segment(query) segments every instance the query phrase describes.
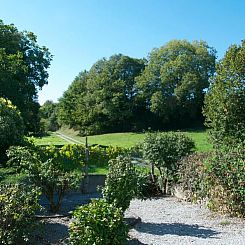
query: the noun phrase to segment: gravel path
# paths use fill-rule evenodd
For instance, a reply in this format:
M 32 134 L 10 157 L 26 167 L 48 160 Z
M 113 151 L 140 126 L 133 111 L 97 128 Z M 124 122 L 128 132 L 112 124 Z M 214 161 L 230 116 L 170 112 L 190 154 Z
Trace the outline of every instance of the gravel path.
M 126 213 L 126 217 L 132 215 L 141 217 L 142 222 L 136 225 L 135 228 L 130 231 L 130 236 L 139 240 L 139 244 L 158 245 L 165 245 L 169 244 L 173 245 L 178 244 L 196 244 L 200 245 L 204 244 L 227 245 L 245 245 L 245 220 L 243 219 L 230 218 L 225 216 L 219 216 L 215 215 L 205 208 L 199 205 L 195 205 L 185 202 L 181 202 L 177 199 L 173 197 L 164 197 L 166 198 L 161 198 L 143 201 L 135 200 L 132 201 L 129 209 Z
M 133 242 L 128 244 L 155 245 L 181 245 L 196 244 L 200 245 L 204 244 L 227 245 L 245 245 L 245 219 L 231 218 L 227 216 L 219 216 L 212 213 L 207 209 L 201 206 L 179 201 L 176 197 L 164 197 L 145 201 L 133 200 L 125 215 L 127 217 L 140 217 L 141 221 L 130 231 L 129 235 L 134 240 L 138 240 L 138 242 Z M 70 216 L 64 217 L 57 217 L 49 218 L 49 213 L 42 214 L 47 217 L 45 220 L 45 224 L 42 230 L 43 235 L 32 244 L 39 245 L 52 245 L 64 244 L 63 242 L 68 236 L 68 227 L 71 220 Z M 88 202 L 89 199 L 98 197 L 98 194 L 83 195 L 76 193 L 71 193 L 65 198 L 62 210 L 58 215 L 66 214 L 77 206 Z M 42 204 L 46 207 L 46 202 L 42 200 Z

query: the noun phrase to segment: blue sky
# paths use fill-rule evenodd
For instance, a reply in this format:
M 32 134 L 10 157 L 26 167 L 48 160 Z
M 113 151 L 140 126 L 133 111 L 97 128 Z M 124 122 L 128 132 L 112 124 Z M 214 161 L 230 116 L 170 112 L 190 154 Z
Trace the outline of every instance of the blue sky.
M 218 57 L 222 58 L 226 49 L 232 44 L 239 44 L 241 40 L 245 38 L 245 0 L 207 0 L 203 1 L 193 0 L 20 0 L 0 0 L 0 18 L 7 24 L 13 23 L 20 30 L 33 31 L 38 37 L 39 45 L 48 47 L 54 56 L 49 72 L 49 82 L 39 94 L 39 100 L 41 104 L 48 99 L 56 101 L 68 87 L 79 72 L 90 68 L 92 64 L 103 57 L 108 57 L 114 54 L 119 53 L 139 58 L 146 57 L 154 47 L 160 47 L 172 39 L 203 40 L 207 41 L 210 46 L 216 48 Z

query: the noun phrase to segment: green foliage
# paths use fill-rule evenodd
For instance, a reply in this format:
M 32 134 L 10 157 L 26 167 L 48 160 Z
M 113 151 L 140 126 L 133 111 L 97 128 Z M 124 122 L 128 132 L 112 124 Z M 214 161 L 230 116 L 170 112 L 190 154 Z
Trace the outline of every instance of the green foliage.
M 178 183 L 181 187 L 186 194 L 187 192 L 187 200 L 194 201 L 194 202 L 200 200 L 205 199 L 208 195 L 210 187 L 207 182 L 207 181 L 209 177 L 207 169 L 206 163 L 211 156 L 211 154 L 209 153 L 194 153 L 184 157 L 180 160 L 178 172 Z
M 140 108 L 137 103 L 136 98 L 135 77 L 139 75 L 144 68 L 144 61 L 140 59 L 135 59 L 119 54 L 110 57 L 108 60 L 104 59 L 100 60 L 93 65 L 89 72 L 84 71 L 79 74 L 60 100 L 58 116 L 60 123 L 69 125 L 74 128 L 78 128 L 82 134 L 96 134 L 106 132 L 124 131 L 137 127 L 138 120 L 137 116 L 141 116 L 139 112 Z
M 155 133 L 147 133 L 142 145 L 143 155 L 144 159 L 148 160 L 152 165 L 153 163 L 152 170 L 156 166 L 160 173 L 160 175 L 164 185 L 164 191 L 166 194 L 167 182 L 174 177 L 179 166 L 178 164 L 180 159 L 188 154 L 193 150 L 194 146 L 194 142 L 190 138 L 183 134 L 179 133 L 161 133 L 157 132 Z
M 28 176 L 30 182 L 39 187 L 40 187 L 42 192 L 48 200 L 50 204 L 50 209 L 52 212 L 56 212 L 60 209 L 64 196 L 66 192 L 79 186 L 82 176 L 82 169 L 83 163 L 80 154 L 76 151 L 70 150 L 69 146 L 66 146 L 60 149 L 53 147 L 48 147 L 44 148 L 38 147 L 33 146 L 32 148 L 24 147 L 11 147 L 8 151 L 8 155 L 9 159 L 8 164 L 12 166 L 16 166 L 20 170 L 25 172 Z
M 35 225 L 35 221 L 34 214 L 40 207 L 38 203 L 38 198 L 41 192 L 36 188 L 32 186 L 16 185 L 0 185 L 0 244 L 6 245 L 9 244 L 21 244 L 28 243 L 32 231 Z
M 238 145 L 235 149 L 233 148 L 218 151 L 212 154 L 205 153 L 193 154 L 181 159 L 180 166 L 178 173 L 178 182 L 188 196 L 188 199 L 192 201 L 202 200 L 208 201 L 207 205 L 211 210 L 232 214 L 236 216 L 245 216 L 245 162 L 245 156 L 244 147 Z
M 188 154 L 193 150 L 194 146 L 194 142 L 190 138 L 185 135 L 181 133 L 162 133 L 156 132 L 154 133 L 147 133 L 142 145 L 143 149 L 143 155 L 145 159 L 149 161 L 154 163 L 157 168 L 166 168 L 171 171 L 177 170 L 178 166 L 178 161 L 184 156 Z
M 37 41 L 37 37 L 31 32 L 21 32 L 13 25 L 5 25 L 1 19 L 0 22 L 0 96 L 11 100 L 18 108 L 21 112 L 27 130 L 30 131 L 35 132 L 39 130 L 39 118 L 38 114 L 39 104 L 36 102 L 37 100 L 38 89 L 41 89 L 44 85 L 48 83 L 48 75 L 47 70 L 50 64 L 52 57 L 47 48 L 38 46 Z
M 211 191 L 210 192 L 210 202 L 212 203 L 212 207 L 219 210 L 231 213 L 237 215 L 245 216 L 245 151 L 243 146 L 238 146 L 235 148 L 230 148 L 229 150 L 225 150 L 217 152 L 207 165 L 207 170 L 209 174 L 209 183 Z
M 0 156 L 1 154 L 0 160 L 3 161 L 4 159 L 5 153 L 9 146 L 14 145 L 18 145 L 22 143 L 23 142 L 24 132 L 24 123 L 19 111 L 10 101 L 3 98 L 0 98 Z
M 214 80 L 206 96 L 205 101 L 204 114 L 206 117 L 206 125 L 211 128 L 211 134 L 213 143 L 216 147 L 220 147 L 220 145 L 232 145 L 238 143 L 245 142 L 245 82 L 244 78 L 245 74 L 245 68 L 244 64 L 245 56 L 245 41 L 243 41 L 241 45 L 232 45 L 228 50 L 223 58 L 217 67 L 217 74 L 214 78 Z
M 72 245 L 113 245 L 120 245 L 127 244 L 127 238 L 128 228 L 123 219 L 123 214 L 122 210 L 108 203 L 105 200 L 102 199 L 98 200 L 93 200 L 90 204 L 79 207 L 73 212 L 73 216 L 75 220 L 70 226 L 70 241 Z
M 202 41 L 195 41 L 191 43 L 185 40 L 174 40 L 157 49 L 154 49 L 149 55 L 147 66 L 141 76 L 137 78 L 137 87 L 139 91 L 139 97 L 144 101 L 145 107 L 157 117 L 156 122 L 159 121 L 157 126 L 162 128 L 165 125 L 173 128 L 173 126 L 180 127 L 189 126 L 192 124 L 202 121 L 202 114 L 201 114 L 204 96 L 204 90 L 209 87 L 209 78 L 214 74 L 215 68 L 215 50 Z
M 107 202 L 113 204 L 117 207 L 121 208 L 124 212 L 129 206 L 131 200 L 135 197 L 143 197 L 141 191 L 143 190 L 142 186 L 146 184 L 145 179 L 141 177 L 139 172 L 136 169 L 130 158 L 128 157 L 119 156 L 115 159 L 110 160 L 109 165 L 109 171 L 106 179 L 104 188 L 102 190 L 103 196 Z
M 51 101 L 47 100 L 40 108 L 39 112 L 40 114 L 42 127 L 43 127 L 44 132 L 53 131 L 57 131 L 59 127 L 58 123 L 57 112 L 57 104 Z

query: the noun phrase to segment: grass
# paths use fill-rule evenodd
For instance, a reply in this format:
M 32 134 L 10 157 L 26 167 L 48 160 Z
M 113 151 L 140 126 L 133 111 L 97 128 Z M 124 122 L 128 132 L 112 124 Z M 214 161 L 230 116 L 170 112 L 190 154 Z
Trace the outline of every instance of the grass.
M 135 133 L 130 132 L 126 133 L 115 133 L 98 135 L 88 136 L 88 143 L 91 144 L 96 144 L 108 146 L 109 145 L 122 147 L 126 147 L 128 148 L 133 146 L 138 143 L 142 142 L 145 136 L 144 133 Z M 200 130 L 192 131 L 194 130 L 190 130 L 188 131 L 183 131 L 184 135 L 185 134 L 194 140 L 196 147 L 196 151 L 199 152 L 207 152 L 212 150 L 212 146 L 208 141 L 208 134 L 206 130 Z M 72 138 L 81 142 L 85 142 L 85 137 L 83 137 L 79 136 L 78 132 L 70 129 L 65 128 L 67 129 L 62 129 L 57 132 L 59 132 Z
M 90 165 L 92 166 L 89 166 L 89 174 L 107 174 L 108 172 L 108 166 L 103 167 L 99 167 L 94 165 Z
M 207 152 L 212 151 L 212 146 L 209 142 L 208 135 L 208 131 L 206 130 L 200 130 L 196 131 L 188 131 L 182 132 L 191 138 L 195 143 L 197 153 L 198 152 Z
M 57 136 L 55 133 L 51 132 L 52 133 L 48 133 L 48 135 L 41 137 L 30 137 L 30 139 L 32 139 L 36 145 L 62 145 L 67 144 L 67 141 Z

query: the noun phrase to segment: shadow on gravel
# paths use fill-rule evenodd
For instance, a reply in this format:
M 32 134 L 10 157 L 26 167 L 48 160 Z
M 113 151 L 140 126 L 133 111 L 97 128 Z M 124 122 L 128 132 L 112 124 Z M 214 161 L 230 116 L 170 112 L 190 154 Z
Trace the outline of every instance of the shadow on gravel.
M 128 241 L 128 245 L 148 245 L 144 243 L 143 243 L 136 239 L 131 239 L 133 240 Z
M 140 232 L 156 235 L 160 235 L 161 236 L 169 234 L 172 235 L 184 236 L 188 236 L 202 238 L 213 238 L 217 239 L 217 235 L 221 233 L 214 230 L 200 226 L 196 225 L 190 225 L 182 223 L 147 223 L 143 222 L 138 225 L 134 228 Z
M 58 242 L 64 239 L 68 236 L 68 227 L 65 225 L 57 223 L 46 223 L 44 228 L 39 231 L 35 236 L 36 236 L 36 245 L 40 245 L 45 244 L 45 245 L 50 244 L 61 244 Z

